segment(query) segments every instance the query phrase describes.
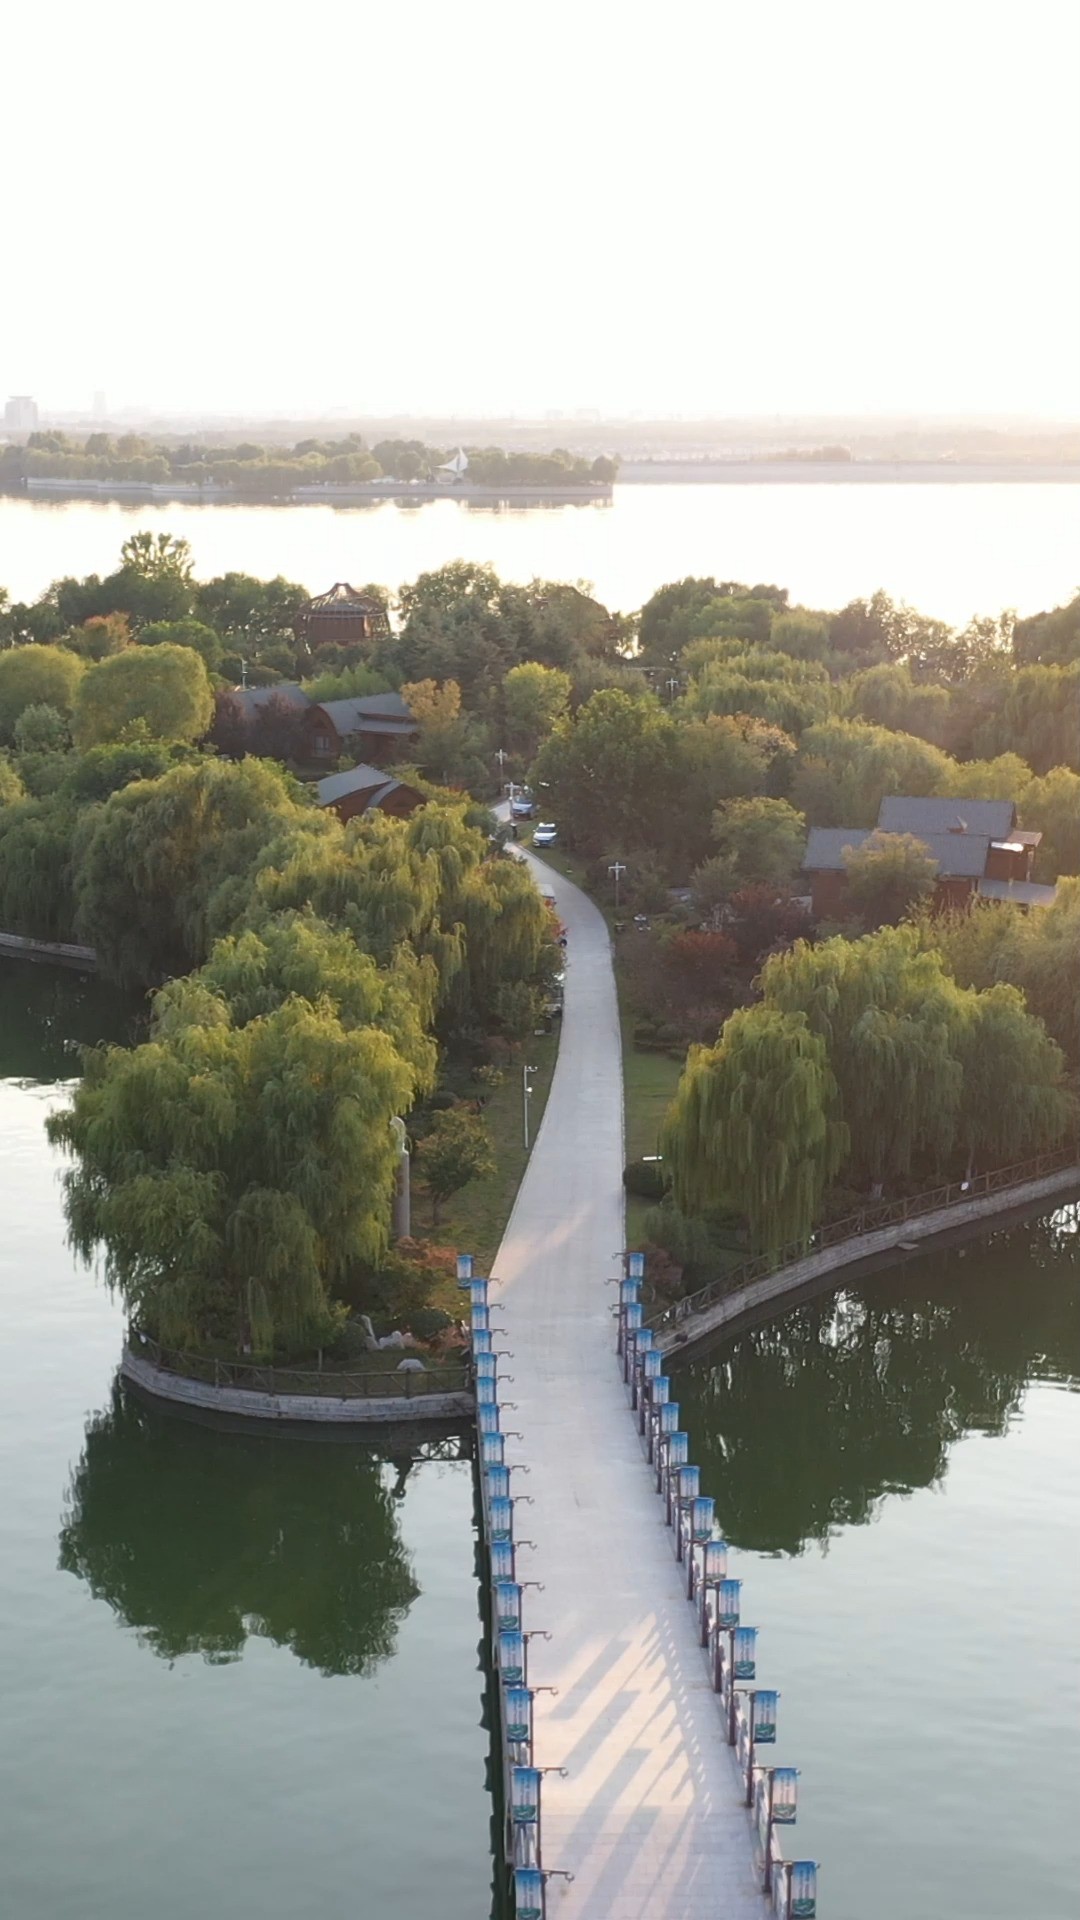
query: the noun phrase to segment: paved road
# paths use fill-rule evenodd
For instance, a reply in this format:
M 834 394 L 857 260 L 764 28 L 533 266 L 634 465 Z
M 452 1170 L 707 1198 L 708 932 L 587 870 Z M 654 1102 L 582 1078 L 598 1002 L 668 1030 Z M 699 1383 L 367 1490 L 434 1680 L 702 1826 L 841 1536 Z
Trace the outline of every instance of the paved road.
M 543 1862 L 574 1873 L 575 1883 L 549 1882 L 548 1912 L 565 1920 L 732 1920 L 767 1911 L 752 1875 L 750 1829 L 676 1564 L 614 1357 L 611 1311 L 624 1227 L 621 1051 L 608 931 L 602 915 L 581 891 L 530 857 L 539 884 L 554 895 L 569 936 L 563 1036 L 547 1110 L 493 1271 L 503 1284 L 491 1292 L 510 1349 L 507 1426 L 523 1434 L 507 1443 L 507 1460 L 529 1464 L 514 1488 L 536 1503 L 520 1509 L 518 1533 L 536 1540 L 537 1551 L 519 1553 L 519 1578 L 544 1581 L 544 1592 L 525 1591 L 525 1629 L 548 1629 L 553 1638 L 530 1643 L 530 1684 L 557 1686 L 558 1696 L 539 1695 L 536 1715 L 535 1764 L 567 1767 L 569 1778 L 543 1781 Z

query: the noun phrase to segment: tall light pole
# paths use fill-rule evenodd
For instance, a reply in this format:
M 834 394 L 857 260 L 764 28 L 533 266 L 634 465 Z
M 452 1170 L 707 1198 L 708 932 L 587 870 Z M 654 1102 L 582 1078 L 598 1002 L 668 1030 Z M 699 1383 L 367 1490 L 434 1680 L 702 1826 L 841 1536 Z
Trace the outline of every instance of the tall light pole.
M 609 866 L 608 870 L 614 877 L 615 909 L 618 913 L 620 901 L 620 878 L 627 870 L 625 865 L 617 859 L 616 862 Z
M 538 1070 L 535 1066 L 523 1065 L 522 1074 L 523 1100 L 523 1136 L 524 1148 L 527 1153 L 530 1145 L 529 1125 L 529 1103 L 533 1089 L 530 1083 L 530 1077 Z
M 505 750 L 500 748 L 496 752 L 495 757 L 500 765 L 500 781 L 502 782 L 506 760 L 508 756 Z

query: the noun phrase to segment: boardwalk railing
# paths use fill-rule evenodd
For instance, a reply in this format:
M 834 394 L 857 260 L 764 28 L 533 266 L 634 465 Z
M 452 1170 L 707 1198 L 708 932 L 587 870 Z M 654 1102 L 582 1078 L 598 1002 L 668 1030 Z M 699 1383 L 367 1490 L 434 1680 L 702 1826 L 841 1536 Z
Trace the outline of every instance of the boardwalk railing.
M 131 1351 L 161 1371 L 221 1388 L 230 1388 L 276 1396 L 304 1395 L 332 1398 L 411 1399 L 434 1393 L 459 1392 L 468 1390 L 468 1370 L 464 1364 L 432 1368 L 425 1362 L 423 1370 L 356 1371 L 333 1368 L 297 1370 L 212 1358 L 167 1348 L 134 1328 L 127 1337 Z
M 657 1331 L 673 1329 L 738 1289 L 813 1254 L 894 1225 L 898 1225 L 949 1206 L 989 1196 L 1063 1170 L 1078 1161 L 1078 1146 L 1074 1143 L 1066 1147 L 903 1199 L 879 1202 L 816 1229 L 807 1237 L 753 1257 L 650 1318 L 647 1324 Z
M 741 1580 L 728 1577 L 728 1545 L 717 1528 L 714 1499 L 701 1493 L 700 1468 L 688 1462 L 689 1434 L 680 1427 L 680 1405 L 671 1399 L 671 1378 L 662 1371 L 664 1357 L 655 1344 L 654 1329 L 643 1325 L 640 1298 L 644 1261 L 642 1253 L 626 1253 L 619 1291 L 617 1351 L 645 1456 L 671 1532 L 675 1559 L 685 1571 L 685 1595 L 691 1606 L 727 1742 L 734 1749 L 745 1805 L 751 1815 L 761 1890 L 778 1920 L 812 1920 L 816 1913 L 817 1862 L 785 1858 L 778 1831 L 796 1822 L 798 1772 L 794 1767 L 769 1765 L 777 1736 L 779 1692 L 751 1684 L 757 1677 L 757 1629 L 741 1625 Z

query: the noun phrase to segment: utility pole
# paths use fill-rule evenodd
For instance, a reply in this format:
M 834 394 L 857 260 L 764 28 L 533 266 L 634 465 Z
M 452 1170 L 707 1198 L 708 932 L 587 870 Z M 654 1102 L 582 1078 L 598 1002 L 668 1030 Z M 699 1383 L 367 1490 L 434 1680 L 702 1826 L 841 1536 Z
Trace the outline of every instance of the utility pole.
M 616 862 L 609 866 L 608 870 L 614 877 L 615 909 L 618 913 L 620 902 L 620 878 L 627 870 L 625 865 L 617 859 Z
M 533 1090 L 529 1079 L 537 1070 L 536 1066 L 523 1065 L 522 1073 L 523 1095 L 523 1135 L 524 1149 L 528 1153 L 530 1143 L 529 1126 L 529 1102 Z
M 680 690 L 681 682 L 677 676 L 670 676 L 666 682 L 667 687 L 669 691 L 669 702 L 673 701 L 676 691 Z
M 495 756 L 498 761 L 500 768 L 500 780 L 502 783 L 504 772 L 505 762 L 508 756 L 504 749 L 499 748 L 496 752 Z
M 242 689 L 246 689 L 247 685 L 247 662 L 245 658 L 241 657 L 241 672 L 242 670 L 241 685 Z

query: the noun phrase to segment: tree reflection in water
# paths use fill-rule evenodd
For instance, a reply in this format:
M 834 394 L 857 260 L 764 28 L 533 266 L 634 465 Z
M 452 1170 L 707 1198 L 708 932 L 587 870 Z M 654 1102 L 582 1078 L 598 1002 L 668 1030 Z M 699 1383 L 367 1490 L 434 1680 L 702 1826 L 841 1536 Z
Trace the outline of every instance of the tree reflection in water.
M 169 1660 L 194 1652 L 215 1663 L 239 1658 L 249 1634 L 268 1638 L 325 1675 L 362 1675 L 393 1653 L 398 1627 L 419 1591 L 398 1530 L 395 1507 L 413 1456 L 382 1456 L 368 1447 L 218 1431 L 153 1410 L 116 1380 L 109 1408 L 93 1418 L 68 1493 L 60 1544 L 60 1567 L 82 1578 L 154 1652 Z
M 945 1474 L 949 1449 L 966 1431 L 1000 1435 L 1016 1413 L 1029 1380 L 1080 1384 L 1080 1204 L 1071 1203 L 1050 1216 L 941 1253 L 802 1306 L 676 1371 L 673 1384 L 696 1459 L 729 1541 L 747 1549 L 796 1554 L 808 1540 L 825 1541 L 835 1528 L 869 1521 L 883 1496 L 931 1486 Z

